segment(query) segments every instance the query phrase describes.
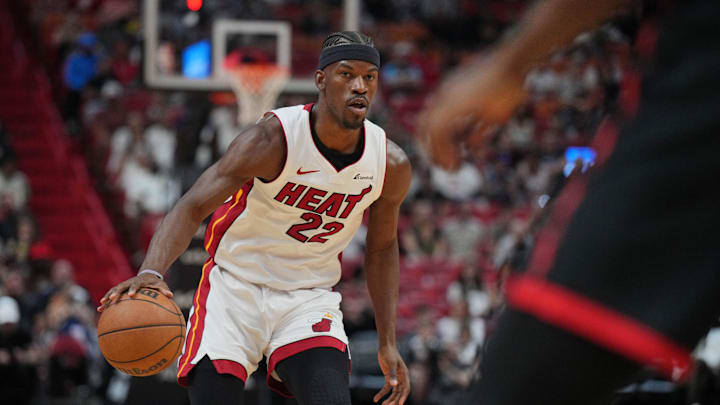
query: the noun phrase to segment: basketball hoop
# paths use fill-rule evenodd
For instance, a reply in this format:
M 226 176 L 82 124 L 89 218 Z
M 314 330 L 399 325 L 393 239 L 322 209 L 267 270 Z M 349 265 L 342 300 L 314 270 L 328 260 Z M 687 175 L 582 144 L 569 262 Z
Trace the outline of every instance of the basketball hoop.
M 251 63 L 252 64 L 238 64 L 234 66 L 225 68 L 233 90 L 236 96 L 239 110 L 238 119 L 240 125 L 245 126 L 255 123 L 268 111 L 275 107 L 276 100 L 289 78 L 288 69 L 279 65 Z

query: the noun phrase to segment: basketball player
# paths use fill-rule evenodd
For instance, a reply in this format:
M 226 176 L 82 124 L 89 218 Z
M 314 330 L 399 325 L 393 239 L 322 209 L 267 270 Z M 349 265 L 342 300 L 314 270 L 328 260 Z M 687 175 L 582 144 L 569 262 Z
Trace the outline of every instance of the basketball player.
M 205 245 L 211 257 L 204 266 L 189 319 L 187 340 L 179 362 L 178 382 L 188 388 L 192 405 L 241 404 L 245 379 L 255 371 L 264 354 L 268 360 L 268 385 L 285 396 L 295 396 L 300 404 L 350 404 L 348 343 L 339 307 L 341 295 L 331 289 L 341 278 L 340 255 L 360 225 L 366 208 L 369 212 L 365 269 L 368 288 L 373 303 L 379 340 L 378 360 L 387 382 L 374 398 L 375 403 L 389 393 L 383 404 L 404 404 L 410 389 L 408 371 L 396 347 L 396 305 L 398 293 L 398 252 L 397 231 L 398 211 L 409 187 L 411 168 L 405 153 L 387 137 L 382 129 L 365 118 L 378 85 L 379 55 L 370 38 L 357 32 L 333 33 L 324 41 L 314 81 L 319 91 L 317 103 L 274 110 L 236 138 L 223 157 L 203 174 L 165 218 L 153 238 L 139 275 L 110 289 L 102 299 L 100 310 L 128 289 L 131 296 L 141 287 L 157 288 L 168 296 L 172 294 L 162 279 L 172 262 L 185 250 L 201 221 L 214 211 L 206 233 Z
M 690 352 L 720 314 L 720 261 L 719 246 L 720 168 L 720 51 L 720 2 L 713 0 L 684 0 L 666 9 L 667 15 L 642 27 L 638 50 L 650 64 L 639 84 L 625 94 L 639 94 L 635 102 L 625 103 L 621 116 L 604 123 L 594 141 L 600 161 L 589 175 L 570 180 L 556 201 L 547 227 L 540 233 L 527 270 L 510 278 L 506 290 L 509 305 L 488 345 L 481 380 L 472 401 L 486 405 L 511 404 L 609 404 L 613 391 L 630 381 L 642 366 L 649 366 L 678 381 L 690 374 Z M 536 3 L 517 27 L 517 31 L 480 64 L 467 68 L 443 84 L 431 108 L 424 112 L 424 141 L 434 162 L 449 168 L 456 168 L 467 148 L 481 147 L 490 127 L 505 121 L 522 100 L 525 74 L 552 52 L 613 15 L 626 0 L 549 0 Z

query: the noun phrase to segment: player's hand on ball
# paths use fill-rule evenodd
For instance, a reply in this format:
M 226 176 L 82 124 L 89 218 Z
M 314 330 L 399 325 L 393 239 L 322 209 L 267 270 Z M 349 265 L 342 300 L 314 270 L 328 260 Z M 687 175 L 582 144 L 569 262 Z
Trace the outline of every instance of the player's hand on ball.
M 139 288 L 149 288 L 157 290 L 169 298 L 173 296 L 173 294 L 166 283 L 161 279 L 154 275 L 145 273 L 126 280 L 111 288 L 100 301 L 101 305 L 97 308 L 98 312 L 102 312 L 105 308 L 114 302 L 127 290 L 129 296 L 133 297 Z
M 385 384 L 381 390 L 373 397 L 373 401 L 376 403 L 386 395 L 390 393 L 387 399 L 382 402 L 382 405 L 400 405 L 404 404 L 410 392 L 410 385 L 408 369 L 395 346 L 387 346 L 379 348 L 378 357 L 379 364 L 385 377 Z
M 420 114 L 419 131 L 421 143 L 432 163 L 449 170 L 458 169 L 464 156 L 482 148 L 496 127 L 506 121 L 517 107 L 526 98 L 523 86 L 524 79 L 522 74 L 512 72 L 494 56 L 489 56 L 484 61 L 471 64 L 458 70 L 443 82 L 437 91 L 428 101 L 426 108 Z

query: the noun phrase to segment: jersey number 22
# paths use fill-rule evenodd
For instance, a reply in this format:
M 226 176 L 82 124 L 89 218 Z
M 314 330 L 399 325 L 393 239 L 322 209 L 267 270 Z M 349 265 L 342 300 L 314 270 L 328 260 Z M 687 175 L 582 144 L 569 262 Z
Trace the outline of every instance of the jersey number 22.
M 286 232 L 288 235 L 302 243 L 309 242 L 323 243 L 327 242 L 327 237 L 336 233 L 343 229 L 344 225 L 341 223 L 336 221 L 327 223 L 323 225 L 322 217 L 316 213 L 306 212 L 301 215 L 301 219 L 302 219 L 308 222 L 292 225 Z M 320 228 L 321 227 L 327 232 L 322 232 L 310 237 L 303 234 L 303 232 Z

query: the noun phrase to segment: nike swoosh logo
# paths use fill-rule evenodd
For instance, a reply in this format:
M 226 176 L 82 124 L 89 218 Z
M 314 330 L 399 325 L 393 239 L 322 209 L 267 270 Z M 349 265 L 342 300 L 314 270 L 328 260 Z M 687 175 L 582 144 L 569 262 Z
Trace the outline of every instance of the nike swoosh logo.
M 302 175 L 317 172 L 319 172 L 319 170 L 315 170 L 303 171 L 302 170 L 300 167 L 297 172 L 297 175 Z

